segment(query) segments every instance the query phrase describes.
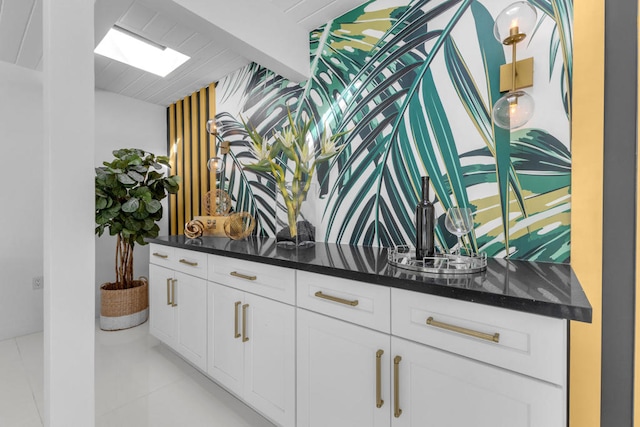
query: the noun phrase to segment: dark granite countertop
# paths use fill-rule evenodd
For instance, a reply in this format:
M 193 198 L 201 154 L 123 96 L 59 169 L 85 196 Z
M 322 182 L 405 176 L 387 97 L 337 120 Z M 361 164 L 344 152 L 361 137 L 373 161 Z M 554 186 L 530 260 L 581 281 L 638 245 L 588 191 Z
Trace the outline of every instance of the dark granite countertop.
M 587 322 L 592 321 L 592 308 L 577 278 L 569 265 L 498 259 L 489 258 L 486 272 L 448 277 L 427 275 L 404 270 L 388 263 L 386 248 L 343 245 L 317 242 L 312 248 L 294 250 L 277 247 L 274 239 L 253 238 L 236 241 L 225 238 L 203 237 L 191 240 L 182 235 L 161 237 L 146 240 L 153 243 L 307 271 L 380 285 L 398 288 L 552 317 Z

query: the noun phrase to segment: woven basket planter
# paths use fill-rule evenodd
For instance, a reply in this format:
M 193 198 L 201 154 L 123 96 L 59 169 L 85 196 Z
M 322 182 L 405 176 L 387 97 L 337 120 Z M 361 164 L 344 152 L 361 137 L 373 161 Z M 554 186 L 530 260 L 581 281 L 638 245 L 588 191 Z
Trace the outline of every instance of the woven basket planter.
M 148 283 L 145 277 L 140 280 L 133 281 L 135 287 L 127 289 L 111 289 L 114 283 L 105 283 L 100 287 L 101 297 L 100 329 L 109 331 L 127 329 L 144 323 L 148 318 L 149 311 L 148 307 Z

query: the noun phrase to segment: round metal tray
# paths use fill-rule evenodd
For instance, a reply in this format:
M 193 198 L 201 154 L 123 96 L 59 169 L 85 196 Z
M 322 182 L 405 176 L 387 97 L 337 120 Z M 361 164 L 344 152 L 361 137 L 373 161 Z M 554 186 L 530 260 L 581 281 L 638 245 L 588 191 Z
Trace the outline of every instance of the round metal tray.
M 422 259 L 416 259 L 415 254 L 415 250 L 407 246 L 400 246 L 398 247 L 388 248 L 388 262 L 396 267 L 412 271 L 417 272 L 441 275 L 462 274 L 470 274 L 484 271 L 487 267 L 487 258 L 486 253 L 474 254 L 466 255 L 438 254 L 432 257 L 426 257 Z

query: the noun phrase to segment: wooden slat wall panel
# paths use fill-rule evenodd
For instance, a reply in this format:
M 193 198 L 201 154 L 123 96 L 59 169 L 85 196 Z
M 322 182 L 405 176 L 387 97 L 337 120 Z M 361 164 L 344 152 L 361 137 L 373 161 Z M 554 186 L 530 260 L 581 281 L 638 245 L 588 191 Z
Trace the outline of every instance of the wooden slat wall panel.
M 170 164 L 172 172 L 177 170 L 177 154 L 175 144 L 177 138 L 176 129 L 176 105 L 172 104 L 168 109 L 168 151 L 170 155 Z M 169 194 L 169 223 L 170 221 L 169 233 L 173 235 L 178 234 L 176 213 L 177 211 L 177 194 Z
M 168 120 L 168 143 L 172 168 L 171 172 L 180 176 L 180 189 L 177 195 L 171 195 L 169 205 L 170 235 L 183 234 L 185 223 L 191 220 L 195 216 L 205 214 L 201 204 L 202 196 L 216 185 L 215 180 L 215 174 L 209 173 L 207 166 L 207 159 L 216 155 L 215 139 L 206 133 L 206 123 L 209 118 L 215 117 L 215 83 L 212 84 L 169 106 L 167 110 Z
M 183 124 L 184 130 L 184 155 L 183 160 L 184 168 L 182 176 L 183 176 L 184 200 L 184 219 L 182 222 L 188 221 L 193 217 L 191 208 L 192 204 L 191 202 L 192 198 L 191 163 L 191 122 L 190 97 L 186 97 L 184 100 L 184 120 Z
M 209 85 L 208 90 L 209 96 L 208 101 L 209 117 L 215 117 L 216 113 L 216 97 L 215 84 L 213 83 Z M 209 135 L 209 140 L 210 156 L 215 157 L 217 152 L 216 149 L 216 141 L 213 136 Z M 210 175 L 210 188 L 215 189 L 217 188 L 216 181 L 216 175 L 214 170 Z
M 199 167 L 201 163 L 199 146 L 200 144 L 199 122 L 198 99 L 198 92 L 196 92 L 191 95 L 191 160 L 191 174 L 192 192 L 191 209 L 194 216 L 202 213 L 200 209 L 200 186 L 199 175 L 201 168 Z
M 209 180 L 209 175 L 206 163 L 209 158 L 209 144 L 208 135 L 206 131 L 206 123 L 208 119 L 207 98 L 207 88 L 202 88 L 199 93 L 199 123 L 205 123 L 205 126 L 199 125 L 200 135 L 200 142 L 199 146 L 200 150 L 200 159 L 201 163 L 200 174 L 200 188 L 205 189 L 210 189 Z M 204 190 L 200 195 L 204 194 Z
M 182 181 L 177 196 L 178 203 L 176 213 L 178 223 L 177 226 L 177 234 L 183 234 L 184 228 L 184 166 L 183 168 L 184 157 L 183 148 L 184 150 L 183 135 L 183 100 L 177 102 L 176 109 L 177 134 L 175 143 L 176 147 L 176 157 L 177 167 L 176 171 L 177 175 L 181 177 Z

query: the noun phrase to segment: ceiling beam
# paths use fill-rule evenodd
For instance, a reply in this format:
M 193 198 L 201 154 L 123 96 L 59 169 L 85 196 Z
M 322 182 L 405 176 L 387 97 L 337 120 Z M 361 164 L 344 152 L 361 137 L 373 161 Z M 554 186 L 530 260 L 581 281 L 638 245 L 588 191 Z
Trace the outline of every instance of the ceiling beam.
M 280 11 L 270 2 L 263 0 L 174 0 L 174 2 L 209 22 L 213 25 L 215 36 L 223 40 L 228 46 L 239 54 L 273 71 L 294 82 L 300 82 L 308 79 L 310 75 L 309 48 L 309 31 Z

